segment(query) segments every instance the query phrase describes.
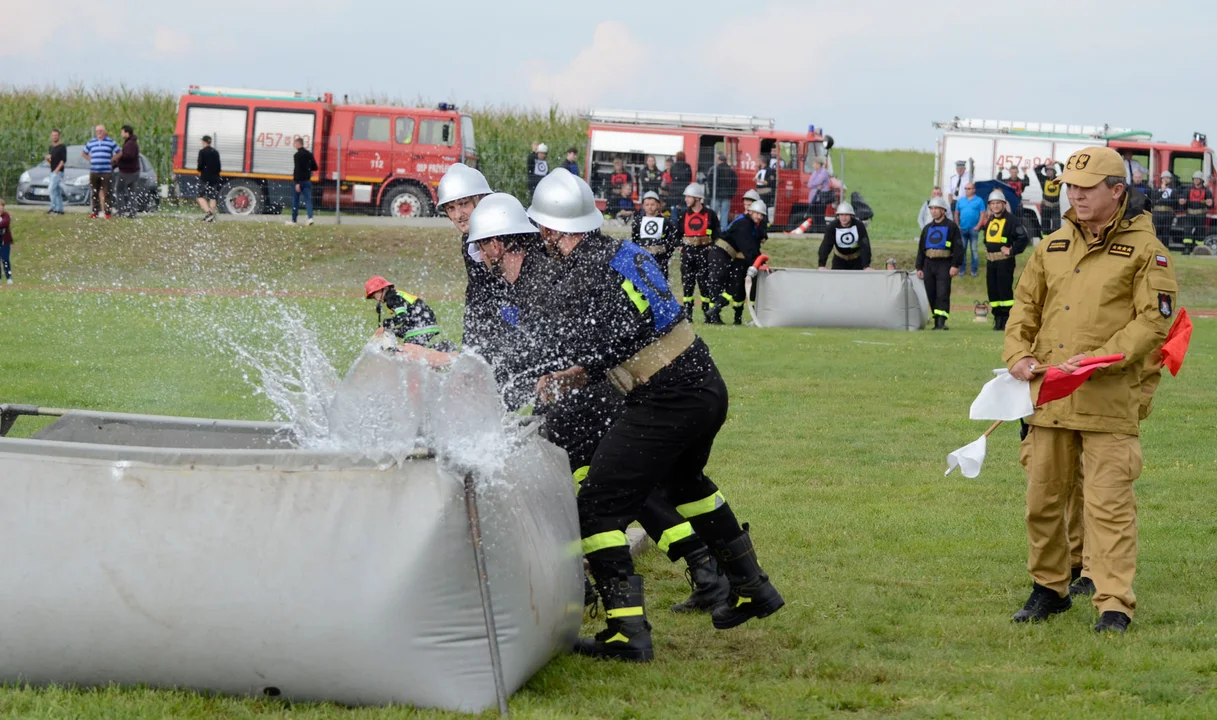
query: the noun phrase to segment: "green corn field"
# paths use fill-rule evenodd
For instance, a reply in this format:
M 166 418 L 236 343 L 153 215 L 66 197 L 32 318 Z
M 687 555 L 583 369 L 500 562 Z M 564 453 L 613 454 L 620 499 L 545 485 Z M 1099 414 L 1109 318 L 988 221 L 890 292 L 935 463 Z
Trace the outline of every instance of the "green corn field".
M 97 123 L 105 124 L 115 138 L 122 124 L 131 124 L 136 130 L 142 151 L 155 168 L 162 183 L 170 182 L 172 167 L 172 152 L 178 97 L 176 93 L 162 89 L 117 87 L 28 87 L 0 86 L 0 196 L 12 198 L 21 172 L 41 161 L 46 152 L 51 128 L 61 128 L 65 144 L 82 144 L 90 138 Z M 552 107 L 545 109 L 490 107 L 472 109 L 480 167 L 493 188 L 526 199 L 525 160 L 533 141 L 548 144 L 554 166 L 563 159 L 566 147 L 579 147 L 581 168 L 587 135 L 587 123 L 579 113 Z M 418 106 L 425 103 L 381 96 L 352 98 L 356 102 Z

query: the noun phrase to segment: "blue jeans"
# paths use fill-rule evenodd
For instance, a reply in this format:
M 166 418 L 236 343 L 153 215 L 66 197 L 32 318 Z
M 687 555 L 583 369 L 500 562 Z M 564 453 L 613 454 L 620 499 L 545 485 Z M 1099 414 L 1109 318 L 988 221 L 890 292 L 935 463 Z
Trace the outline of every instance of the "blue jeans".
M 719 199 L 711 200 L 710 207 L 719 216 L 719 221 L 724 230 L 730 220 L 728 216 L 730 211 L 730 198 L 726 199 Z
M 964 265 L 967 265 L 968 252 L 971 252 L 971 274 L 976 275 L 979 267 L 978 248 L 978 231 L 975 229 L 960 229 L 961 234 L 964 247 Z M 961 275 L 963 271 L 963 265 L 960 268 Z
M 0 266 L 3 270 L 3 274 L 6 274 L 9 279 L 12 279 L 11 263 L 10 261 L 12 244 L 0 244 Z
M 311 181 L 298 182 L 299 190 L 295 190 L 297 184 L 293 183 L 292 210 L 292 220 L 294 223 L 297 219 L 301 197 L 305 198 L 307 217 L 313 219 L 313 201 L 311 189 Z
M 50 210 L 61 214 L 64 210 L 62 185 L 63 181 L 63 174 L 61 173 L 51 173 L 49 181 Z

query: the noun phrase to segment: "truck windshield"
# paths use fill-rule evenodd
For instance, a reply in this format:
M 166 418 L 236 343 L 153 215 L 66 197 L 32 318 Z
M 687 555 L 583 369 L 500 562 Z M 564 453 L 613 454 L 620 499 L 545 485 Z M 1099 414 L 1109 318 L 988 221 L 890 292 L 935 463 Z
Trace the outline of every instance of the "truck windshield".
M 824 142 L 820 141 L 807 143 L 807 152 L 804 161 L 804 172 L 809 174 L 814 172 L 813 161 L 817 158 L 824 158 L 826 153 Z
M 462 151 L 467 154 L 476 154 L 476 148 L 472 116 L 466 115 L 461 115 Z

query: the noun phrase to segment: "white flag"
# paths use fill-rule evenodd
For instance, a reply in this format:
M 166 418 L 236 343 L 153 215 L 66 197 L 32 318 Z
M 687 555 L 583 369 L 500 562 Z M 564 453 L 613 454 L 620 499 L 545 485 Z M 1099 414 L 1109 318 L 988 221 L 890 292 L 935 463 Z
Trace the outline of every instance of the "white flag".
M 957 466 L 966 478 L 976 478 L 979 474 L 985 458 L 987 443 L 987 437 L 982 435 L 979 439 L 949 454 L 947 458 L 948 468 L 943 475 L 949 475 Z
M 985 384 L 970 408 L 970 419 L 975 420 L 994 420 L 1011 421 L 1020 419 L 1033 414 L 1034 409 L 1029 382 L 1016 379 L 1005 370 L 994 370 L 997 377 Z

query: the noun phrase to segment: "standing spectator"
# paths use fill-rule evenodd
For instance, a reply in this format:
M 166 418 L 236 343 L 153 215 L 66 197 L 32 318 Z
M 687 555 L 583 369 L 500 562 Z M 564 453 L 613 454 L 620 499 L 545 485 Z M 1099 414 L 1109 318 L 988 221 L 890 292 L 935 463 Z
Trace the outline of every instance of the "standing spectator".
M 286 224 L 295 225 L 297 221 L 300 202 L 302 195 L 306 204 L 307 219 L 305 225 L 313 225 L 313 203 L 311 177 L 311 173 L 319 169 L 318 165 L 312 153 L 304 147 L 303 139 L 297 135 L 294 141 L 296 152 L 293 159 L 294 163 L 293 177 L 294 187 L 292 202 L 292 218 Z
M 1207 213 L 1213 205 L 1213 195 L 1205 186 L 1205 174 L 1199 170 L 1194 172 L 1192 177 L 1193 183 L 1186 193 L 1179 196 L 1178 204 L 1185 210 L 1183 242 L 1185 246 L 1184 252 L 1189 255 L 1197 244 L 1203 244 L 1206 233 Z
M 755 175 L 754 179 L 756 190 L 760 199 L 766 206 L 771 216 L 775 206 L 776 189 L 778 184 L 778 169 L 772 161 L 772 157 L 762 157 L 762 166 Z
M 566 160 L 561 166 L 569 171 L 573 175 L 580 178 L 580 172 L 578 162 L 578 152 L 576 148 L 572 146 L 566 152 Z
M 955 161 L 955 175 L 950 177 L 947 184 L 946 197 L 951 204 L 953 209 L 955 204 L 963 194 L 962 189 L 968 184 L 973 182 L 973 164 L 971 158 L 967 161 L 961 160 Z
M 106 128 L 100 124 L 95 127 L 95 137 L 89 140 L 83 148 L 82 157 L 88 161 L 90 170 L 91 204 L 92 211 L 89 218 L 97 218 L 103 214 L 107 220 L 111 217 L 110 183 L 112 178 L 113 162 L 120 149 L 117 143 L 108 136 Z
M 61 141 L 61 131 L 57 128 L 52 130 L 50 135 L 51 143 L 46 156 L 51 172 L 49 179 L 49 186 L 50 208 L 48 214 L 64 214 L 62 185 L 67 158 L 67 147 Z
M 978 251 L 978 233 L 982 225 L 982 217 L 986 209 L 986 202 L 976 194 L 975 182 L 969 181 L 964 186 L 964 196 L 958 199 L 955 206 L 954 219 L 960 230 L 965 258 L 958 268 L 961 275 L 967 262 L 967 254 L 971 254 L 971 277 L 977 277 L 979 264 Z
M 683 192 L 693 181 L 693 174 L 690 166 L 683 151 L 678 151 L 673 161 L 668 164 L 667 173 L 670 179 L 663 201 L 673 215 L 684 205 Z
M 547 144 L 534 142 L 531 147 L 531 151 L 527 157 L 526 165 L 528 193 L 531 199 L 537 185 L 549 172 L 547 159 L 548 149 Z
M 823 217 L 825 208 L 835 200 L 831 185 L 831 177 L 825 166 L 825 161 L 818 157 L 813 160 L 813 170 L 808 181 L 808 202 L 811 217 Z
M 140 171 L 140 151 L 137 138 L 131 125 L 123 125 L 120 132 L 123 139 L 122 149 L 116 158 L 118 177 L 115 189 L 115 203 L 120 217 L 124 216 L 132 218 L 136 217 L 137 201 L 136 196 Z
M 615 195 L 620 192 L 620 188 L 624 185 L 634 185 L 634 179 L 632 175 L 624 166 L 624 161 L 622 157 L 618 156 L 613 158 L 613 169 L 610 175 L 610 192 Z
M 4 199 L 0 197 L 0 267 L 6 277 L 6 284 L 13 285 L 11 265 L 11 249 L 13 242 L 13 237 L 11 229 L 12 217 L 7 213 Z
M 645 166 L 640 174 L 640 185 L 639 192 L 643 194 L 650 192 L 658 192 L 662 184 L 662 172 L 658 169 L 656 158 L 652 155 L 648 155 L 645 160 Z
M 1020 198 L 1027 183 L 1026 177 L 1021 172 L 1017 165 L 1011 164 L 1004 173 L 999 172 L 995 179 L 1005 183 L 1013 189 L 1016 195 Z
M 1176 201 L 1177 193 L 1173 183 L 1174 178 L 1170 170 L 1161 172 L 1159 186 L 1151 195 L 1151 201 L 1152 221 L 1155 228 L 1155 232 L 1160 241 L 1169 247 L 1171 242 L 1172 225 L 1175 217 Z
M 199 177 L 199 194 L 197 200 L 200 207 L 204 212 L 203 220 L 209 222 L 215 222 L 216 208 L 222 182 L 221 174 L 222 170 L 220 155 L 216 149 L 212 147 L 212 138 L 208 135 L 203 135 L 202 140 L 203 147 L 198 151 L 197 166 Z
M 1043 195 L 1041 205 L 1041 223 L 1042 235 L 1046 236 L 1056 231 L 1060 226 L 1060 201 L 1061 183 L 1057 176 L 1057 164 L 1053 161 L 1049 160 L 1042 164 L 1034 167 L 1034 171 L 1041 184 Z
M 931 194 L 931 198 L 922 205 L 918 218 L 919 225 L 922 229 L 928 224 L 933 221 L 933 216 L 931 210 L 931 201 L 935 198 L 943 197 L 943 193 L 940 186 L 933 186 Z
M 707 183 L 711 192 L 711 207 L 720 219 L 729 217 L 731 201 L 735 194 L 737 186 L 737 176 L 735 172 L 727 163 L 727 159 L 725 153 L 717 153 L 716 157 L 717 161 L 707 179 Z

